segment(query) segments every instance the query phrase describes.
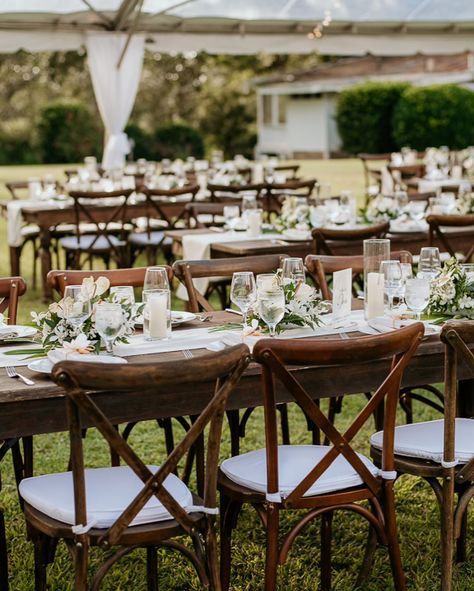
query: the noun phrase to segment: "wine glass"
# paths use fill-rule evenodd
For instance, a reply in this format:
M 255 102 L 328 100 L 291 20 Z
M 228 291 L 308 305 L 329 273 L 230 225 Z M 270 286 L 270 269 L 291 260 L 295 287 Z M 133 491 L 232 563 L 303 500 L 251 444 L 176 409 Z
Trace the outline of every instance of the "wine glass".
M 280 288 L 280 283 L 279 276 L 273 273 L 265 273 L 257 275 L 256 280 L 257 294 L 262 291 L 266 291 L 271 290 L 275 288 Z
M 237 220 L 240 215 L 240 211 L 239 206 L 233 205 L 224 206 L 223 211 L 226 227 L 234 231 Z
M 396 202 L 398 211 L 403 212 L 407 206 L 409 202 L 407 192 L 405 191 L 396 191 L 394 194 L 394 198 Z
M 91 303 L 89 299 L 85 298 L 82 292 L 82 287 L 79 285 L 70 285 L 65 287 L 63 302 L 64 315 L 69 324 L 71 324 L 75 329 L 77 334 L 85 321 L 91 314 Z
M 231 301 L 241 310 L 243 317 L 243 326 L 247 326 L 247 317 L 248 311 L 256 299 L 256 285 L 254 276 L 252 272 L 234 272 L 232 278 L 230 297 Z
M 143 289 L 147 290 L 150 289 L 170 289 L 167 271 L 165 267 L 159 266 L 154 266 L 152 267 L 148 267 L 145 274 Z
M 276 327 L 283 318 L 285 313 L 285 298 L 283 288 L 276 288 L 274 289 L 260 292 L 258 300 L 259 314 L 261 319 L 268 325 L 270 337 L 274 337 Z
M 418 277 L 409 279 L 406 281 L 405 290 L 405 300 L 409 308 L 415 312 L 418 322 L 421 318 L 421 312 L 428 306 L 430 294 L 430 281 L 426 278 Z
M 242 217 L 247 219 L 250 211 L 257 209 L 257 201 L 256 196 L 253 192 L 249 194 L 243 194 L 241 207 L 242 211 Z
M 108 355 L 113 355 L 113 344 L 121 329 L 124 321 L 122 308 L 119 303 L 102 303 L 97 306 L 95 314 L 95 323 L 97 332 L 102 338 L 106 347 L 106 351 Z
M 409 279 L 413 278 L 413 268 L 411 263 L 400 263 L 401 268 L 402 272 L 402 284 L 403 296 L 405 292 L 406 281 Z
M 296 286 L 300 284 L 305 282 L 305 270 L 304 266 L 303 259 L 298 257 L 288 257 L 283 260 L 282 274 L 284 279 L 288 279 L 292 281 Z
M 113 299 L 119 303 L 124 303 L 129 305 L 133 307 L 135 304 L 135 299 L 134 290 L 132 286 L 114 286 L 110 288 L 110 293 L 113 297 Z
M 439 248 L 437 247 L 424 247 L 420 250 L 418 269 L 418 277 L 427 278 L 431 280 L 437 277 L 441 270 L 441 262 Z
M 384 290 L 388 299 L 389 311 L 393 308 L 394 297 L 397 296 L 401 299 L 403 285 L 402 280 L 402 270 L 400 262 L 395 260 L 387 260 L 380 263 L 380 271 L 384 276 Z

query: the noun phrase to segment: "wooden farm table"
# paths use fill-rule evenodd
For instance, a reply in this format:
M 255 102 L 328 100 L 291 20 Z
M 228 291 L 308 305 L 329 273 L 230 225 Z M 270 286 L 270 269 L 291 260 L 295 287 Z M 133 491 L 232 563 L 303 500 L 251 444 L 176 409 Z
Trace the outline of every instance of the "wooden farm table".
M 74 224 L 76 220 L 74 206 L 64 204 L 59 201 L 57 205 L 47 209 L 38 209 L 25 207 L 22 211 L 23 220 L 29 224 L 36 224 L 39 228 L 39 237 L 41 252 L 41 273 L 43 285 L 43 294 L 46 302 L 53 296 L 47 284 L 46 279 L 48 273 L 52 267 L 51 246 L 52 240 L 51 229 L 61 224 Z M 127 206 L 124 221 L 129 221 L 146 215 L 147 211 L 146 203 L 143 199 L 136 202 L 130 201 Z M 89 209 L 97 221 L 106 221 L 110 219 L 111 212 L 117 205 L 90 205 Z M 170 202 L 160 205 L 164 215 L 171 217 L 180 215 L 186 202 L 182 201 Z M 12 276 L 20 275 L 20 261 L 21 247 L 10 247 L 10 264 Z M 6 215 L 7 201 L 0 201 L 0 208 Z M 86 217 L 82 216 L 82 221 L 91 222 Z
M 306 255 L 314 252 L 314 246 L 312 241 L 292 241 L 277 238 L 253 240 L 243 237 L 242 241 L 222 242 L 211 245 L 211 258 L 217 258 L 236 257 L 283 253 L 293 256 L 305 257 Z M 406 250 L 415 255 L 419 253 L 422 247 L 428 246 L 428 232 L 409 232 L 397 233 L 393 232 L 386 236 L 391 239 L 391 251 Z M 449 239 L 455 249 L 461 251 L 468 251 L 474 240 L 474 228 L 469 227 L 460 229 L 454 228 L 449 228 Z M 336 254 L 347 255 L 362 254 L 362 247 L 353 242 L 341 242 L 331 242 L 331 247 Z M 209 229 L 188 230 L 169 230 L 165 234 L 179 244 L 182 242 L 183 236 L 191 232 L 210 233 Z M 434 244 L 443 250 L 443 245 L 436 239 Z
M 21 371 L 36 382 L 34 386 L 26 386 L 18 380 L 11 380 L 0 368 L 0 440 L 27 436 L 64 431 L 68 429 L 65 399 L 61 389 L 52 382 L 49 377 L 31 372 L 25 367 Z M 208 402 L 212 388 L 189 383 L 171 391 L 160 392 L 153 396 L 141 392 L 125 393 L 95 393 L 94 397 L 109 419 L 115 424 L 160 418 L 198 414 Z M 341 371 L 336 367 L 302 367 L 294 369 L 305 388 L 316 398 L 344 395 L 370 391 L 379 386 L 389 369 L 390 359 L 368 364 L 355 364 L 350 371 Z M 425 383 L 438 383 L 443 381 L 444 348 L 438 337 L 434 336 L 423 341 L 405 372 L 403 386 L 414 386 Z M 263 405 L 260 390 L 260 368 L 252 363 L 247 369 L 239 385 L 229 398 L 228 409 L 241 409 Z M 473 416 L 474 387 L 462 366 L 459 370 L 459 377 L 464 380 L 461 387 L 464 404 L 463 415 Z M 185 362 L 181 351 L 130 357 L 129 363 L 138 363 L 146 360 L 158 363 L 171 360 Z M 8 587 L 5 539 L 0 539 L 0 591 L 6 591 Z M 235 316 L 224 312 L 216 312 L 209 325 L 222 323 L 230 320 L 235 321 Z M 277 395 L 278 402 L 291 402 L 291 397 L 281 388 Z M 212 354 L 204 349 L 193 350 L 193 355 L 198 356 Z M 203 327 L 202 323 L 195 321 L 196 327 Z M 0 527 L 4 516 L 0 512 Z M 84 421 L 83 427 L 90 426 Z M 320 338 L 340 338 L 336 336 Z

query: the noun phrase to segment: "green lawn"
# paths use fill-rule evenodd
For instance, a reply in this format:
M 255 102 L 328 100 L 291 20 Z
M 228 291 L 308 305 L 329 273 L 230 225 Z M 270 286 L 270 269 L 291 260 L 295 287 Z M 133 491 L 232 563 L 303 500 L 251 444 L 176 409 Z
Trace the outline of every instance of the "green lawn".
M 403 477 L 397 482 L 397 507 L 403 559 L 410 589 L 420 591 L 437 590 L 439 583 L 439 515 L 434 497 L 428 485 L 413 478 Z M 24 521 L 18 504 L 10 457 L 6 457 L 2 474 L 3 488 L 0 498 L 6 513 L 12 591 L 33 591 L 33 547 L 26 539 Z M 232 576 L 232 590 L 237 591 L 256 591 L 263 588 L 264 535 L 256 515 L 247 508 L 241 516 L 234 540 L 234 566 Z M 367 527 L 363 519 L 342 513 L 335 518 L 334 537 L 333 588 L 337 591 L 351 590 L 362 555 Z M 314 522 L 307 527 L 292 549 L 287 565 L 280 569 L 279 591 L 312 591 L 318 588 L 319 566 L 318 523 Z M 362 196 L 363 184 L 361 165 L 355 160 L 304 161 L 302 175 L 315 177 L 322 182 L 332 183 L 335 193 L 346 188 Z M 141 591 L 146 589 L 144 554 L 138 550 L 112 569 L 103 586 L 104 591 Z M 59 471 L 66 469 L 68 455 L 68 440 L 65 434 L 35 437 L 35 473 Z M 177 556 L 163 552 L 160 556 L 160 588 L 166 591 L 182 591 L 200 589 L 195 576 L 189 565 Z M 140 424 L 132 434 L 132 444 L 146 461 L 159 462 L 163 455 L 163 436 L 153 422 Z M 53 591 L 72 591 L 71 562 L 65 547 L 60 544 L 56 560 L 49 573 L 49 589 Z M 378 552 L 370 583 L 364 588 L 368 591 L 385 591 L 393 589 L 387 552 L 382 547 Z M 63 170 L 63 166 L 43 167 L 0 167 L 0 184 L 9 179 L 14 180 Z M 89 466 L 107 465 L 109 460 L 107 449 L 96 432 L 89 432 L 85 446 Z M 251 417 L 243 452 L 263 445 L 262 413 L 258 411 Z M 456 591 L 471 591 L 474 587 L 474 565 L 468 562 L 456 568 Z M 292 443 L 309 442 L 304 420 L 297 409 L 290 408 Z M 342 415 L 338 419 L 338 425 L 342 425 L 355 415 L 364 403 L 364 396 L 345 398 Z M 41 309 L 39 293 L 31 291 L 21 302 L 20 319 L 27 320 L 30 309 Z M 4 221 L 0 221 L 1 246 L 0 274 L 8 274 L 9 264 Z M 360 449 L 367 452 L 367 441 L 372 429 L 371 423 L 358 438 Z M 228 457 L 230 448 L 228 432 L 224 432 L 221 457 Z M 419 409 L 417 419 L 434 418 L 430 411 Z M 25 279 L 30 280 L 31 261 L 24 260 Z M 101 554 L 98 550 L 93 556 L 91 568 L 97 568 Z M 285 517 L 282 524 L 286 527 L 291 523 L 291 517 Z M 474 529 L 471 519 L 469 532 L 472 540 Z M 0 185 L 0 196 L 5 197 L 4 189 Z M 474 549 L 471 541 L 469 549 L 471 557 Z

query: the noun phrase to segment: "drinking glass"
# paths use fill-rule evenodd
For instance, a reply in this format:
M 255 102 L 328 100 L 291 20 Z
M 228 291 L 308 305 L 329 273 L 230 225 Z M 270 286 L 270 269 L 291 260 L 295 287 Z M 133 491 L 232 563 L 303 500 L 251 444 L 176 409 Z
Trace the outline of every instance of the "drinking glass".
M 124 321 L 122 308 L 119 303 L 101 303 L 96 307 L 95 318 L 96 329 L 104 342 L 106 347 L 106 351 L 108 355 L 113 355 L 113 344 L 121 329 Z
M 268 325 L 270 337 L 274 337 L 276 327 L 283 318 L 285 313 L 285 296 L 282 288 L 276 288 L 274 289 L 260 292 L 258 299 L 259 314 L 261 319 Z
M 270 291 L 275 288 L 279 288 L 280 286 L 279 276 L 273 273 L 263 273 L 265 274 L 260 274 L 256 276 L 256 280 L 257 294 L 261 291 Z
M 369 288 L 368 275 L 374 273 L 379 274 L 381 261 L 390 260 L 390 239 L 365 239 L 363 243 L 364 269 L 364 307 L 366 320 L 369 318 L 374 309 L 372 304 L 369 305 Z M 375 299 L 377 303 L 376 308 L 378 312 L 380 306 L 383 306 L 383 294 L 377 289 Z
M 243 317 L 243 326 L 247 326 L 247 317 L 248 311 L 256 299 L 256 285 L 254 276 L 252 272 L 238 272 L 233 273 L 231 286 L 230 297 L 231 301 L 241 310 Z
M 131 305 L 133 307 L 135 304 L 135 299 L 134 290 L 132 286 L 115 286 L 110 288 L 110 293 L 113 297 L 114 301 Z
M 226 227 L 234 231 L 236 223 L 240 215 L 240 211 L 239 206 L 233 205 L 227 205 L 229 206 L 224 206 L 223 211 Z
M 305 270 L 304 266 L 303 259 L 298 257 L 288 257 L 283 260 L 283 264 L 282 273 L 284 279 L 288 279 L 292 281 L 295 285 L 299 285 L 301 283 L 305 283 Z
M 439 248 L 437 247 L 424 247 L 420 250 L 418 269 L 418 277 L 427 278 L 431 280 L 437 277 L 441 270 L 441 262 Z
M 380 271 L 384 276 L 384 290 L 387 296 L 389 310 L 392 310 L 394 302 L 394 297 L 397 296 L 401 300 L 403 286 L 402 277 L 402 270 L 400 262 L 395 260 L 387 260 L 380 263 Z
M 82 289 L 80 285 L 70 285 L 65 288 L 63 303 L 63 308 L 65 317 L 69 323 L 75 328 L 76 333 L 79 333 L 80 328 L 91 313 L 91 303 L 89 299 L 85 298 L 82 293 Z
M 409 200 L 408 201 L 408 196 L 406 191 L 398 191 L 394 193 L 394 198 L 396 202 L 398 210 L 401 212 L 404 211 L 408 204 Z
M 405 291 L 405 300 L 408 307 L 416 313 L 417 320 L 421 320 L 421 312 L 428 306 L 430 294 L 430 283 L 429 279 L 417 277 L 406 280 Z
M 402 272 L 402 294 L 404 298 L 405 293 L 405 289 L 406 283 L 407 280 L 413 278 L 413 268 L 411 263 L 400 263 L 401 268 Z
M 249 211 L 257 209 L 257 204 L 256 195 L 252 193 L 248 194 L 243 194 L 241 207 L 242 211 L 242 216 L 247 218 Z
M 410 201 L 407 207 L 408 213 L 411 218 L 415 221 L 419 222 L 423 220 L 428 203 L 424 201 Z
M 148 267 L 146 271 L 143 288 L 144 290 L 151 289 L 170 289 L 167 271 L 165 267 L 154 266 L 152 267 Z
M 474 283 L 474 263 L 466 263 L 460 265 L 462 270 L 466 273 L 467 280 L 469 284 Z

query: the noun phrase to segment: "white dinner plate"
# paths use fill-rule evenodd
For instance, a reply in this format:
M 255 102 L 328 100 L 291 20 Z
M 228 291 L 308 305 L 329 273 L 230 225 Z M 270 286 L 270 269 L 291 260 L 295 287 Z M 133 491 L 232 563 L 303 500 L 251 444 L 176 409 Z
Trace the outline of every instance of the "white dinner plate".
M 380 316 L 368 321 L 368 326 L 381 333 L 391 332 L 399 328 L 405 327 L 416 322 L 416 320 L 410 320 L 395 321 L 395 327 L 393 321 L 391 318 L 384 316 Z M 431 336 L 440 333 L 441 327 L 432 324 L 427 321 L 422 321 L 425 327 L 425 336 Z
M 0 340 L 4 337 L 1 335 L 8 335 L 13 332 L 17 334 L 15 335 L 20 338 L 26 338 L 34 336 L 37 332 L 37 328 L 29 326 L 19 325 L 7 325 L 0 328 Z
M 120 357 L 102 354 L 98 355 L 92 354 L 80 355 L 79 360 L 75 355 L 74 359 L 71 358 L 67 361 L 77 361 L 93 363 L 123 364 L 127 364 L 127 360 Z M 44 358 L 36 359 L 30 362 L 27 367 L 32 371 L 50 375 L 54 364 L 46 357 Z
M 39 358 L 41 359 L 36 359 L 30 362 L 27 367 L 32 371 L 36 372 L 50 375 L 52 370 L 53 366 L 52 362 L 47 358 Z
M 192 313 L 184 311 L 171 311 L 171 322 L 172 326 L 177 326 L 189 322 L 191 322 L 196 319 L 196 315 Z M 143 316 L 138 316 L 135 321 L 135 326 L 143 326 Z
M 303 241 L 307 241 L 311 240 L 311 232 L 295 230 L 283 230 L 282 234 L 286 241 L 296 242 Z

